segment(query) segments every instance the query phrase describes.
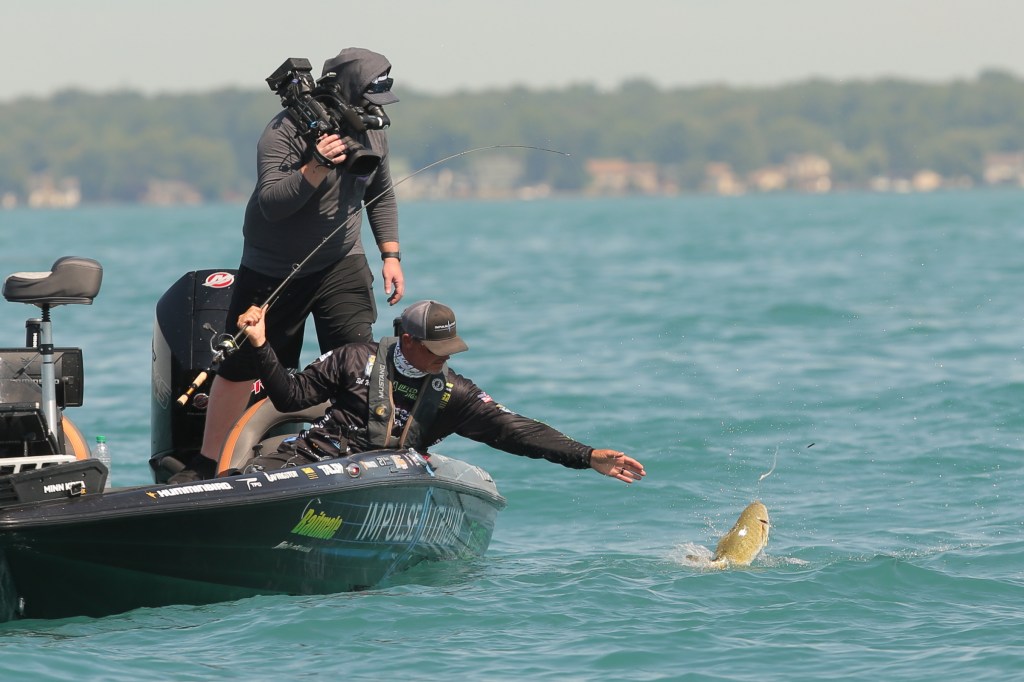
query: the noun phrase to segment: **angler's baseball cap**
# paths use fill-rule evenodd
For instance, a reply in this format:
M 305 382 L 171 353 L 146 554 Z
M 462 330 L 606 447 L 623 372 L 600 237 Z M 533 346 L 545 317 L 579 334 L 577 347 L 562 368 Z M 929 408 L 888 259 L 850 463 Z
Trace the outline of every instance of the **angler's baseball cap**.
M 421 341 L 432 353 L 442 356 L 450 355 L 468 350 L 468 346 L 457 334 L 455 313 L 448 307 L 436 301 L 424 300 L 413 304 L 404 311 L 401 317 L 402 331 Z

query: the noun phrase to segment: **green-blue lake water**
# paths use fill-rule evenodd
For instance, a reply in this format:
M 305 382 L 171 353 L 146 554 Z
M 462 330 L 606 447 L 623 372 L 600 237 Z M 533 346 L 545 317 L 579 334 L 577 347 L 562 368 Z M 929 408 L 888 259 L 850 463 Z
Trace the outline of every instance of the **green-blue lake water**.
M 529 203 L 399 203 L 408 302 L 431 297 L 453 306 L 470 349 L 451 364 L 513 410 L 536 417 L 593 446 L 623 449 L 645 463 L 649 477 L 636 486 L 506 454 L 454 437 L 435 449 L 485 467 L 508 499 L 487 555 L 477 562 L 424 565 L 377 589 L 355 594 L 257 598 L 208 606 L 147 609 L 100 619 L 14 622 L 0 625 L 0 678 L 13 680 L 544 679 L 558 680 L 1011 679 L 1024 673 L 1024 460 L 1022 454 L 1024 379 L 1024 193 L 978 191 L 929 195 L 856 195 L 542 201 Z M 114 485 L 149 483 L 150 347 L 155 302 L 187 270 L 238 265 L 242 205 L 189 208 L 97 207 L 71 211 L 0 211 L 0 274 L 47 269 L 59 255 L 91 256 L 104 264 L 104 286 L 94 305 L 58 307 L 53 313 L 56 343 L 83 347 L 86 367 L 85 405 L 68 413 L 89 439 L 104 433 L 112 447 Z M 765 501 L 774 523 L 767 552 L 748 569 L 703 571 L 685 556 L 712 547 L 752 499 Z M 0 346 L 21 346 L 31 308 L 0 301 Z M 378 276 L 378 335 L 387 334 L 397 309 L 387 309 Z M 317 353 L 307 337 L 307 362 Z

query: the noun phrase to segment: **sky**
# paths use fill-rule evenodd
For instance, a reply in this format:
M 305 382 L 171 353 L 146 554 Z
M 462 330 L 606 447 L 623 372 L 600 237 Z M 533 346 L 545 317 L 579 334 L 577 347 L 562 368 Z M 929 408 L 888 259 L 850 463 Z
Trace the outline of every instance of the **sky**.
M 0 19 L 0 52 L 5 73 L 0 80 L 0 101 L 51 94 L 70 87 L 97 93 L 128 89 L 148 94 L 205 92 L 223 87 L 266 88 L 265 78 L 288 57 L 308 57 L 318 77 L 323 61 L 347 46 L 367 47 L 388 56 L 399 97 L 403 84 L 427 95 L 512 87 L 557 88 L 586 83 L 607 91 L 638 77 L 665 89 L 718 83 L 736 86 L 773 86 L 818 77 L 836 81 L 869 80 L 892 76 L 928 82 L 973 78 L 982 70 L 995 67 L 1024 77 L 1024 0 L 582 0 L 386 0 L 379 2 L 340 0 L 5 0 Z

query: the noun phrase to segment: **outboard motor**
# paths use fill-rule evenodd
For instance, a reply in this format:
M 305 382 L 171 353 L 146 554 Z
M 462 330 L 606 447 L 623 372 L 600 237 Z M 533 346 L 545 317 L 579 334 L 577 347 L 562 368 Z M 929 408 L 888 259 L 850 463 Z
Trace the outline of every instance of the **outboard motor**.
M 226 318 L 236 270 L 199 270 L 185 274 L 167 290 L 157 303 L 152 343 L 152 407 L 151 418 L 152 452 L 150 463 L 156 483 L 162 483 L 182 468 L 201 447 L 212 374 L 182 406 L 178 401 L 201 371 L 210 369 L 217 340 L 227 329 Z

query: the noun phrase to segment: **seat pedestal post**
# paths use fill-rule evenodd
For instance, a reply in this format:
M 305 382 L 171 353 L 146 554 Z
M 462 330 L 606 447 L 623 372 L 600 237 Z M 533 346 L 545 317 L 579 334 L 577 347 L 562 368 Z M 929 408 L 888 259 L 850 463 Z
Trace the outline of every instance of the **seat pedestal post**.
M 50 435 L 56 437 L 58 420 L 56 393 L 56 382 L 54 366 L 54 349 L 49 305 L 43 305 L 42 310 L 42 320 L 40 326 L 40 351 L 41 361 L 40 374 L 43 409 Z

